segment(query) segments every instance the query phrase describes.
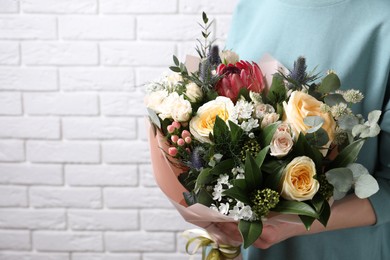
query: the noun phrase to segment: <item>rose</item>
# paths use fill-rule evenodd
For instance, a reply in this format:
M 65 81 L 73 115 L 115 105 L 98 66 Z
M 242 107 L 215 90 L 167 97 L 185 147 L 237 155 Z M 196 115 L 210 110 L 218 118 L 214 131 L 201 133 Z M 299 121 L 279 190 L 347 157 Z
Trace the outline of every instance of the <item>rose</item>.
M 270 147 L 270 151 L 271 151 L 270 155 L 280 158 L 288 154 L 291 149 L 293 146 L 293 141 L 291 136 L 289 132 L 288 131 L 280 130 L 282 131 L 277 130 L 274 135 L 271 142 Z
M 262 73 L 258 65 L 254 62 L 250 63 L 246 61 L 241 60 L 234 65 L 232 64 L 224 65 L 226 64 L 221 64 L 217 67 L 217 71 L 218 75 L 224 76 L 217 83 L 215 88 L 220 96 L 225 96 L 229 98 L 234 102 L 237 100 L 239 92 L 243 88 L 247 89 L 253 92 L 260 93 L 264 90 L 265 85 Z
M 313 177 L 316 175 L 316 171 L 314 162 L 308 157 L 304 156 L 300 156 L 295 158 L 287 165 L 283 171 L 281 196 L 287 200 L 292 200 L 301 201 L 308 200 L 312 199 L 317 192 L 319 188 L 319 182 Z
M 264 128 L 269 125 L 275 122 L 279 119 L 279 114 L 275 113 L 267 113 L 269 114 L 265 114 L 262 119 L 261 124 L 261 128 Z
M 160 91 L 151 92 L 145 99 L 146 107 L 147 107 L 157 112 L 157 113 L 161 113 L 160 107 L 166 97 L 168 96 L 168 92 L 165 90 L 158 90 Z
M 228 98 L 224 97 L 217 97 L 216 99 L 208 102 L 201 106 L 198 110 L 196 115 L 191 120 L 189 125 L 190 131 L 196 139 L 202 142 L 206 142 L 211 143 L 211 140 L 209 138 L 209 134 L 212 133 L 216 118 L 218 115 L 223 121 L 227 122 L 230 117 L 234 112 L 234 105 L 232 101 Z
M 234 64 L 239 61 L 239 55 L 236 53 L 232 51 L 228 50 L 222 50 L 220 54 L 220 58 L 222 62 L 223 63 L 227 65 L 228 64 Z
M 329 141 L 326 147 L 329 147 L 334 138 L 336 124 L 332 116 L 328 113 L 321 110 L 321 106 L 323 103 L 319 101 L 315 98 L 308 94 L 298 91 L 293 91 L 287 104 L 285 101 L 283 104 L 285 115 L 285 119 L 290 125 L 296 137 L 299 136 L 299 132 L 305 133 L 310 127 L 303 122 L 304 118 L 310 116 L 320 116 L 324 121 L 322 128 L 328 133 Z
M 263 118 L 265 114 L 270 113 L 274 113 L 275 111 L 275 110 L 271 105 L 267 104 L 257 104 L 255 107 L 255 116 L 258 118 Z
M 192 102 L 196 102 L 200 100 L 202 98 L 203 94 L 202 89 L 196 84 L 192 82 L 186 85 L 186 92 L 185 94 L 190 101 Z
M 192 110 L 191 103 L 187 100 L 185 100 L 183 96 L 179 96 L 178 93 L 174 92 L 168 95 L 163 101 L 159 107 L 160 112 L 159 117 L 162 119 L 171 118 L 176 121 L 180 122 L 184 122 L 188 121 L 192 112 Z

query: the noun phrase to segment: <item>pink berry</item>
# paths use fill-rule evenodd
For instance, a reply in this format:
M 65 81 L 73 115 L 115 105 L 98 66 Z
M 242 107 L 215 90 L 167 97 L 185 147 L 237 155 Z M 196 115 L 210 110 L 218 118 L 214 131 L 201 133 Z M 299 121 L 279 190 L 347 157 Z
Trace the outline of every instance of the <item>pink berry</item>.
M 169 133 L 173 133 L 175 131 L 175 127 L 173 125 L 169 125 L 168 124 L 167 129 Z
M 172 135 L 171 137 L 171 141 L 174 143 L 178 143 L 177 142 L 179 138 L 180 137 L 176 135 Z
M 168 154 L 172 156 L 176 156 L 178 152 L 177 148 L 175 147 L 172 147 L 168 148 Z
M 181 135 L 183 139 L 184 138 L 185 140 L 186 137 L 190 137 L 191 135 L 191 134 L 188 130 L 184 130 Z
M 192 140 L 191 137 L 187 137 L 184 139 L 187 144 L 190 144 Z
M 177 140 L 177 143 L 180 147 L 181 146 L 185 145 L 185 141 L 181 138 Z
M 177 129 L 178 129 L 182 126 L 181 125 L 179 122 L 175 121 L 172 123 L 172 127 L 173 126 Z

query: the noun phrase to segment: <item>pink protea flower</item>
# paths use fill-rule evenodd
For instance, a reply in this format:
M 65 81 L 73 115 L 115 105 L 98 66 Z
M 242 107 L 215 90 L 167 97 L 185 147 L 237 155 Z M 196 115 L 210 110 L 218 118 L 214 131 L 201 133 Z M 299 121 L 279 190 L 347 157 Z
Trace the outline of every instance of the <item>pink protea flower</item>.
M 217 68 L 217 72 L 219 75 L 223 75 L 223 79 L 219 80 L 216 86 L 216 90 L 219 95 L 228 97 L 234 102 L 237 100 L 239 92 L 241 88 L 245 88 L 252 92 L 261 93 L 265 86 L 263 75 L 261 70 L 259 66 L 254 62 L 250 63 L 246 61 L 241 60 L 235 64 L 230 64 L 226 65 L 221 63 Z

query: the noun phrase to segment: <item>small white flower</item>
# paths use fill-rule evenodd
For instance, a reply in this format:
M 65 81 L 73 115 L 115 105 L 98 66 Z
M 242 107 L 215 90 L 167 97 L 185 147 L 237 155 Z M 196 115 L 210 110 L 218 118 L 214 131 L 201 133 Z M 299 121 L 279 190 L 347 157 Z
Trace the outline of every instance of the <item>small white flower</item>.
M 238 120 L 247 119 L 251 118 L 251 116 L 253 112 L 254 109 L 252 104 L 244 100 L 240 100 L 236 103 L 235 107 L 235 111 Z
M 245 220 L 249 220 L 252 219 L 253 215 L 253 213 L 250 206 L 244 206 L 241 211 L 241 218 Z
M 212 204 L 209 208 L 217 212 L 219 212 L 219 211 L 215 204 Z
M 244 173 L 244 169 L 242 167 L 238 166 L 236 167 L 235 167 L 230 171 L 234 174 L 232 175 L 236 175 L 240 173 Z
M 364 95 L 358 90 L 351 89 L 342 93 L 344 99 L 349 103 L 358 103 L 362 101 L 364 97 Z
M 340 103 L 331 107 L 331 113 L 334 118 L 337 119 L 342 116 L 344 115 L 351 114 L 352 112 L 352 110 L 347 106 L 348 105 L 344 103 Z
M 251 118 L 247 121 L 242 122 L 240 126 L 245 132 L 249 132 L 253 129 L 259 127 L 258 120 L 259 119 L 255 119 Z
M 245 179 L 245 175 L 242 173 L 236 175 L 236 179 Z
M 221 203 L 218 209 L 220 210 L 218 211 L 222 214 L 227 215 L 229 211 L 229 208 L 230 206 L 228 202 L 226 203 Z
M 217 180 L 218 183 L 223 184 L 229 184 L 229 175 L 225 174 L 222 175 L 222 173 Z

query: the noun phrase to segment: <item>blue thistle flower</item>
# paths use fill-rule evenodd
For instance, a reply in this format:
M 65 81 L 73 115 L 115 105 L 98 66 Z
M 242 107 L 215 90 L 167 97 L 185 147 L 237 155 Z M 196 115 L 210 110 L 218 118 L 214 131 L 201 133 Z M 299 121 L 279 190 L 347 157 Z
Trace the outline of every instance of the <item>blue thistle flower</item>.
M 200 146 L 196 146 L 191 153 L 190 160 L 192 167 L 198 170 L 199 170 L 203 167 L 204 167 L 205 162 L 203 158 L 203 157 L 205 153 L 205 149 L 202 147 Z
M 303 56 L 300 56 L 294 63 L 293 69 L 290 74 L 290 77 L 296 81 L 300 84 L 304 84 L 307 75 L 306 70 L 307 69 L 306 60 Z
M 208 59 L 211 65 L 215 65 L 216 66 L 220 64 L 221 62 L 221 60 L 219 54 L 219 49 L 217 45 L 213 45 L 215 46 L 212 46 L 208 55 Z

